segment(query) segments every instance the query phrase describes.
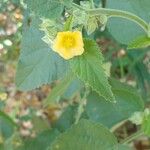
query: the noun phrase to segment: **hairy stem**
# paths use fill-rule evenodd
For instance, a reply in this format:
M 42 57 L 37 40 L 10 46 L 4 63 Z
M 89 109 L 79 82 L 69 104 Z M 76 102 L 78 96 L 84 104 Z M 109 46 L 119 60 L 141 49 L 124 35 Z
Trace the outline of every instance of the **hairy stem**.
M 137 16 L 132 13 L 125 11 L 117 10 L 113 9 L 99 8 L 100 9 L 91 10 L 87 11 L 89 12 L 89 14 L 93 15 L 97 15 L 104 14 L 108 16 L 109 18 L 112 17 L 118 17 L 130 20 L 138 24 L 139 26 L 143 28 L 143 30 L 147 32 L 148 30 L 148 25 L 144 20 Z
M 80 119 L 82 114 L 84 111 L 84 105 L 86 102 L 86 98 L 82 99 L 81 100 L 81 101 L 78 107 L 77 113 L 75 117 L 75 124 L 77 124 Z
M 80 119 L 82 114 L 84 111 L 84 106 L 86 103 L 87 98 L 86 100 L 86 98 L 89 92 L 89 91 L 88 87 L 84 87 L 86 88 L 85 91 L 84 95 L 83 96 L 80 100 L 79 105 L 77 111 L 77 113 L 75 117 L 75 124 L 77 124 Z
M 86 9 L 74 3 L 73 2 L 73 6 L 79 9 L 86 11 L 88 14 L 96 16 L 96 15 L 100 15 L 103 14 L 107 15 L 108 18 L 113 17 L 118 17 L 122 18 L 135 22 L 137 24 L 148 34 L 148 30 L 149 26 L 147 22 L 146 22 L 141 18 L 132 13 L 125 11 L 113 9 L 102 8 L 92 9 Z
M 89 0 L 91 5 L 91 9 L 95 8 L 93 0 Z

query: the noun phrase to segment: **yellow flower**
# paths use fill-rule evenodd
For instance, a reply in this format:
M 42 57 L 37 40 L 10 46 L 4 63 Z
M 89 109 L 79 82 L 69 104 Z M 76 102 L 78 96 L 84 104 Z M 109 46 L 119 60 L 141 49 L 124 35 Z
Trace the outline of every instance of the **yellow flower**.
M 5 93 L 0 93 L 0 100 L 4 101 L 5 100 L 7 99 L 7 94 Z
M 77 31 L 71 32 L 72 31 L 68 31 L 64 32 L 58 32 L 56 39 L 55 38 L 54 43 L 52 49 L 56 52 L 62 57 L 67 60 L 73 58 L 75 56 L 82 55 L 84 51 L 84 45 L 81 32 Z

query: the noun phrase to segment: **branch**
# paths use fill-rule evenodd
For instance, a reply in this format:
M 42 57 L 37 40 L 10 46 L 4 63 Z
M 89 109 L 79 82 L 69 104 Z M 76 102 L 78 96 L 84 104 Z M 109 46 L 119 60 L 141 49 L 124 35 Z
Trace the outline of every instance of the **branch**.
M 148 34 L 148 32 L 149 26 L 147 22 L 146 22 L 141 18 L 132 13 L 125 11 L 113 9 L 102 8 L 92 9 L 86 9 L 74 3 L 73 2 L 73 6 L 79 9 L 87 12 L 88 14 L 96 16 L 96 15 L 100 15 L 103 14 L 107 16 L 108 18 L 113 17 L 118 17 L 122 18 L 135 22 L 137 24 Z

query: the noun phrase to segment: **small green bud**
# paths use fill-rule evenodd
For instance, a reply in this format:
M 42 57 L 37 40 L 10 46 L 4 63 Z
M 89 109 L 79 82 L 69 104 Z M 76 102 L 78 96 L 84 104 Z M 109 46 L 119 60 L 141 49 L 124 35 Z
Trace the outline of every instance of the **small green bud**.
M 91 34 L 98 28 L 97 18 L 94 16 L 89 16 L 89 18 L 86 26 L 85 27 L 89 36 Z
M 106 26 L 108 19 L 108 17 L 106 15 L 102 14 L 101 15 L 97 17 L 98 21 L 100 26 L 104 26 L 105 25 Z

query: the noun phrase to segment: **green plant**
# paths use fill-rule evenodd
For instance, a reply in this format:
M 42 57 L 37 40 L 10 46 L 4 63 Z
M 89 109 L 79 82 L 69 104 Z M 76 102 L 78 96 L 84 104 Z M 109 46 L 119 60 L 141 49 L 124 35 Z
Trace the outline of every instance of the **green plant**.
M 43 107 L 46 108 L 61 104 L 66 99 L 67 107 L 63 108 L 63 112 L 59 119 L 52 124 L 52 128 L 39 134 L 36 138 L 27 140 L 17 149 L 21 150 L 33 149 L 40 150 L 42 145 L 42 150 L 72 150 L 76 149 L 81 150 L 116 150 L 131 149 L 125 145 L 143 134 L 150 135 L 149 123 L 150 121 L 149 114 L 149 110 L 144 111 L 146 105 L 149 98 L 148 92 L 150 81 L 149 71 L 143 59 L 148 53 L 148 46 L 150 46 L 150 34 L 149 13 L 150 1 L 146 0 L 142 1 L 138 0 L 126 1 L 128 0 L 111 0 L 95 1 L 91 0 L 87 1 L 59 0 L 27 0 L 23 3 L 28 4 L 25 8 L 23 29 L 22 46 L 17 69 L 16 78 L 16 84 L 19 90 L 27 91 L 32 90 L 46 84 L 52 84 L 54 81 L 59 80 L 46 99 L 43 100 Z M 104 53 L 104 57 L 100 49 L 95 40 L 96 34 L 111 34 L 119 45 L 125 49 L 126 53 L 125 57 L 117 57 L 112 62 L 112 67 L 119 68 L 120 78 L 122 79 L 131 76 L 138 79 L 134 87 L 116 80 L 114 75 L 109 75 L 110 69 L 107 63 L 111 61 L 109 56 Z M 69 58 L 61 54 L 61 56 L 53 50 L 53 46 L 59 33 L 68 33 L 69 30 L 72 34 L 74 30 L 82 33 L 84 48 L 84 52 L 80 55 Z M 117 128 L 121 121 L 130 120 L 134 123 L 141 126 L 138 132 L 118 143 L 117 139 L 112 132 Z M 63 43 L 70 51 L 70 45 L 65 45 L 67 41 Z M 127 73 L 124 71 L 128 65 Z M 105 8 L 99 7 L 104 5 Z M 70 38 L 68 34 L 66 38 Z M 75 40 L 73 36 L 71 39 Z

